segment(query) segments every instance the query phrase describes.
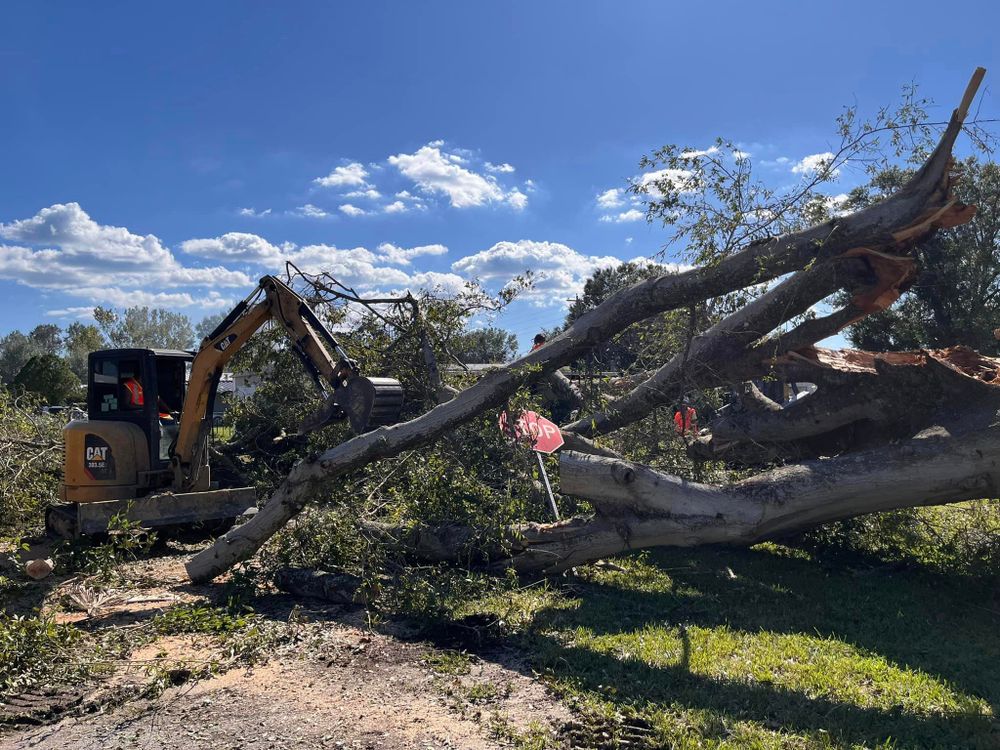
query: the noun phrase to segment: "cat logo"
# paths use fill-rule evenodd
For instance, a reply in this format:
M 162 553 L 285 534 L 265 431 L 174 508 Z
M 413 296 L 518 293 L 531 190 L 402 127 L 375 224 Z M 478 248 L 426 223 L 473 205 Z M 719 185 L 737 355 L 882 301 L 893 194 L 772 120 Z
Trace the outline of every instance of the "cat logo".
M 88 462 L 95 461 L 99 461 L 103 462 L 107 460 L 107 454 L 110 448 L 106 446 L 91 446 L 86 448 L 86 459 Z
M 84 454 L 84 470 L 88 477 L 94 480 L 114 480 L 116 476 L 115 460 L 110 445 L 102 438 L 93 434 L 86 434 L 84 442 L 85 447 Z
M 215 348 L 220 351 L 224 351 L 236 340 L 237 336 L 235 333 L 233 333 L 224 338 L 214 345 L 214 349 Z

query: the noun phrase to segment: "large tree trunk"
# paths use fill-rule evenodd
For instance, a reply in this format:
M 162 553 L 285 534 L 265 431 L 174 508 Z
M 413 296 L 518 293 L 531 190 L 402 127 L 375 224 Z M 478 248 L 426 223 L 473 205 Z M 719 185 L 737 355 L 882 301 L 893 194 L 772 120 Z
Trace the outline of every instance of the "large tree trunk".
M 931 237 L 937 229 L 968 221 L 975 210 L 952 199 L 951 151 L 983 73 L 978 70 L 934 152 L 909 183 L 894 196 L 861 211 L 802 231 L 754 243 L 711 266 L 649 279 L 613 296 L 542 347 L 499 370 L 414 420 L 364 434 L 295 466 L 258 514 L 191 559 L 186 569 L 194 581 L 207 581 L 251 555 L 332 481 L 371 462 L 423 445 L 488 409 L 501 405 L 523 384 L 548 376 L 639 320 L 791 274 L 795 274 L 739 312 L 720 322 L 681 359 L 674 359 L 601 414 L 588 416 L 565 428 L 568 434 L 576 434 L 575 445 L 589 445 L 582 439 L 602 434 L 640 418 L 670 397 L 680 373 L 706 386 L 761 374 L 776 357 L 816 342 L 857 318 L 888 305 L 911 278 L 913 266 L 909 254 L 915 244 Z M 843 287 L 853 292 L 853 302 L 844 310 L 768 340 L 766 335 L 816 302 Z M 573 544 L 614 551 L 613 529 L 601 529 L 602 519 L 539 528 L 538 535 L 566 537 L 574 529 L 591 529 Z M 536 558 L 542 548 L 532 552 L 527 549 L 520 559 Z M 645 538 L 663 537 L 650 531 Z
M 1000 487 L 1000 428 L 995 426 L 953 438 L 943 431 L 931 431 L 915 439 L 880 449 L 782 467 L 729 486 L 696 484 L 623 460 L 566 452 L 559 457 L 562 492 L 590 498 L 596 514 L 549 524 L 527 524 L 511 529 L 506 550 L 486 550 L 496 567 L 511 566 L 523 574 L 552 574 L 618 553 L 657 546 L 693 546 L 705 544 L 748 545 L 857 515 L 906 507 L 941 504 L 996 496 Z M 463 527 L 396 527 L 370 527 L 386 539 L 393 539 L 418 558 L 437 561 L 467 559 L 474 532 Z

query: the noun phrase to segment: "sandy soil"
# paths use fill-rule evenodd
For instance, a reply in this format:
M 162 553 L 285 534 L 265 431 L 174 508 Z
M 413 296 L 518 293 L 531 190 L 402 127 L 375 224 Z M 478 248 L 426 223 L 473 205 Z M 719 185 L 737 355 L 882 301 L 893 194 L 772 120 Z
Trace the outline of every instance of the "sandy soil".
M 65 706 L 54 706 L 53 717 L 37 719 L 42 725 L 9 725 L 0 729 L 0 748 L 50 750 L 88 750 L 95 748 L 170 748 L 227 750 L 301 748 L 383 748 L 387 749 L 462 748 L 473 750 L 511 746 L 503 738 L 507 730 L 543 729 L 554 736 L 572 716 L 508 651 L 484 652 L 472 658 L 466 674 L 443 674 L 434 669 L 436 647 L 368 629 L 362 612 L 277 598 L 268 615 L 278 619 L 293 611 L 298 641 L 282 647 L 264 663 L 252 668 L 236 667 L 210 678 L 189 681 L 154 698 L 110 702 L 106 696 L 123 693 L 122 688 L 148 683 L 150 665 L 197 664 L 218 656 L 218 645 L 207 636 L 168 636 L 134 650 L 117 674 L 96 686 L 69 691 Z M 139 584 L 94 607 L 93 611 L 60 615 L 90 628 L 138 622 L 178 602 L 199 598 L 200 591 L 184 582 L 181 556 L 139 563 L 135 572 Z M 48 598 L 66 595 L 56 587 Z

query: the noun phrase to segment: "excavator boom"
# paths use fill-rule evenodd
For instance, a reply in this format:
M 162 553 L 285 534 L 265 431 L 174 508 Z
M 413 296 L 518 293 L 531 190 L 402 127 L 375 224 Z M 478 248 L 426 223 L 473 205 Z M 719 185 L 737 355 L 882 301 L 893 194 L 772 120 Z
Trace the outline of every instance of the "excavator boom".
M 300 432 L 316 429 L 336 420 L 347 418 L 353 430 L 359 433 L 379 424 L 391 424 L 397 420 L 404 397 L 399 382 L 388 378 L 363 378 L 356 362 L 351 359 L 301 296 L 275 276 L 264 276 L 255 291 L 238 305 L 203 342 L 192 363 L 190 378 L 179 421 L 179 430 L 172 457 L 175 488 L 179 491 L 199 488 L 199 474 L 205 462 L 210 421 L 206 418 L 224 367 L 266 321 L 272 320 L 288 335 L 293 349 L 326 399 L 322 408 L 303 423 Z

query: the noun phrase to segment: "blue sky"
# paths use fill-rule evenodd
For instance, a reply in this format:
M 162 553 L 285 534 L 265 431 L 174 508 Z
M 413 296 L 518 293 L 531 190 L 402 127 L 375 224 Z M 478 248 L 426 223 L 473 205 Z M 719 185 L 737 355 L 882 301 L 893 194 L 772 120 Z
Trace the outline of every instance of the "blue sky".
M 791 166 L 834 143 L 833 120 L 842 105 L 856 103 L 867 112 L 892 101 L 903 83 L 915 80 L 947 116 L 976 64 L 989 68 L 982 116 L 998 114 L 991 79 L 1000 72 L 993 40 L 1000 16 L 996 3 L 968 2 L 953 14 L 938 3 L 795 3 L 537 2 L 177 3 L 156 7 L 133 3 L 6 3 L 0 14 L 0 332 L 83 318 L 93 305 L 150 304 L 183 311 L 196 321 L 241 299 L 262 273 L 280 270 L 283 258 L 328 271 L 363 290 L 458 286 L 463 278 L 478 278 L 492 289 L 526 267 L 539 273 L 538 287 L 496 322 L 517 332 L 524 349 L 537 328 L 560 322 L 568 300 L 597 266 L 658 252 L 666 232 L 639 219 L 613 189 L 624 188 L 643 154 L 670 141 L 701 149 L 720 135 L 740 143 L 756 161 L 788 160 L 768 168 L 776 185 L 796 180 Z

